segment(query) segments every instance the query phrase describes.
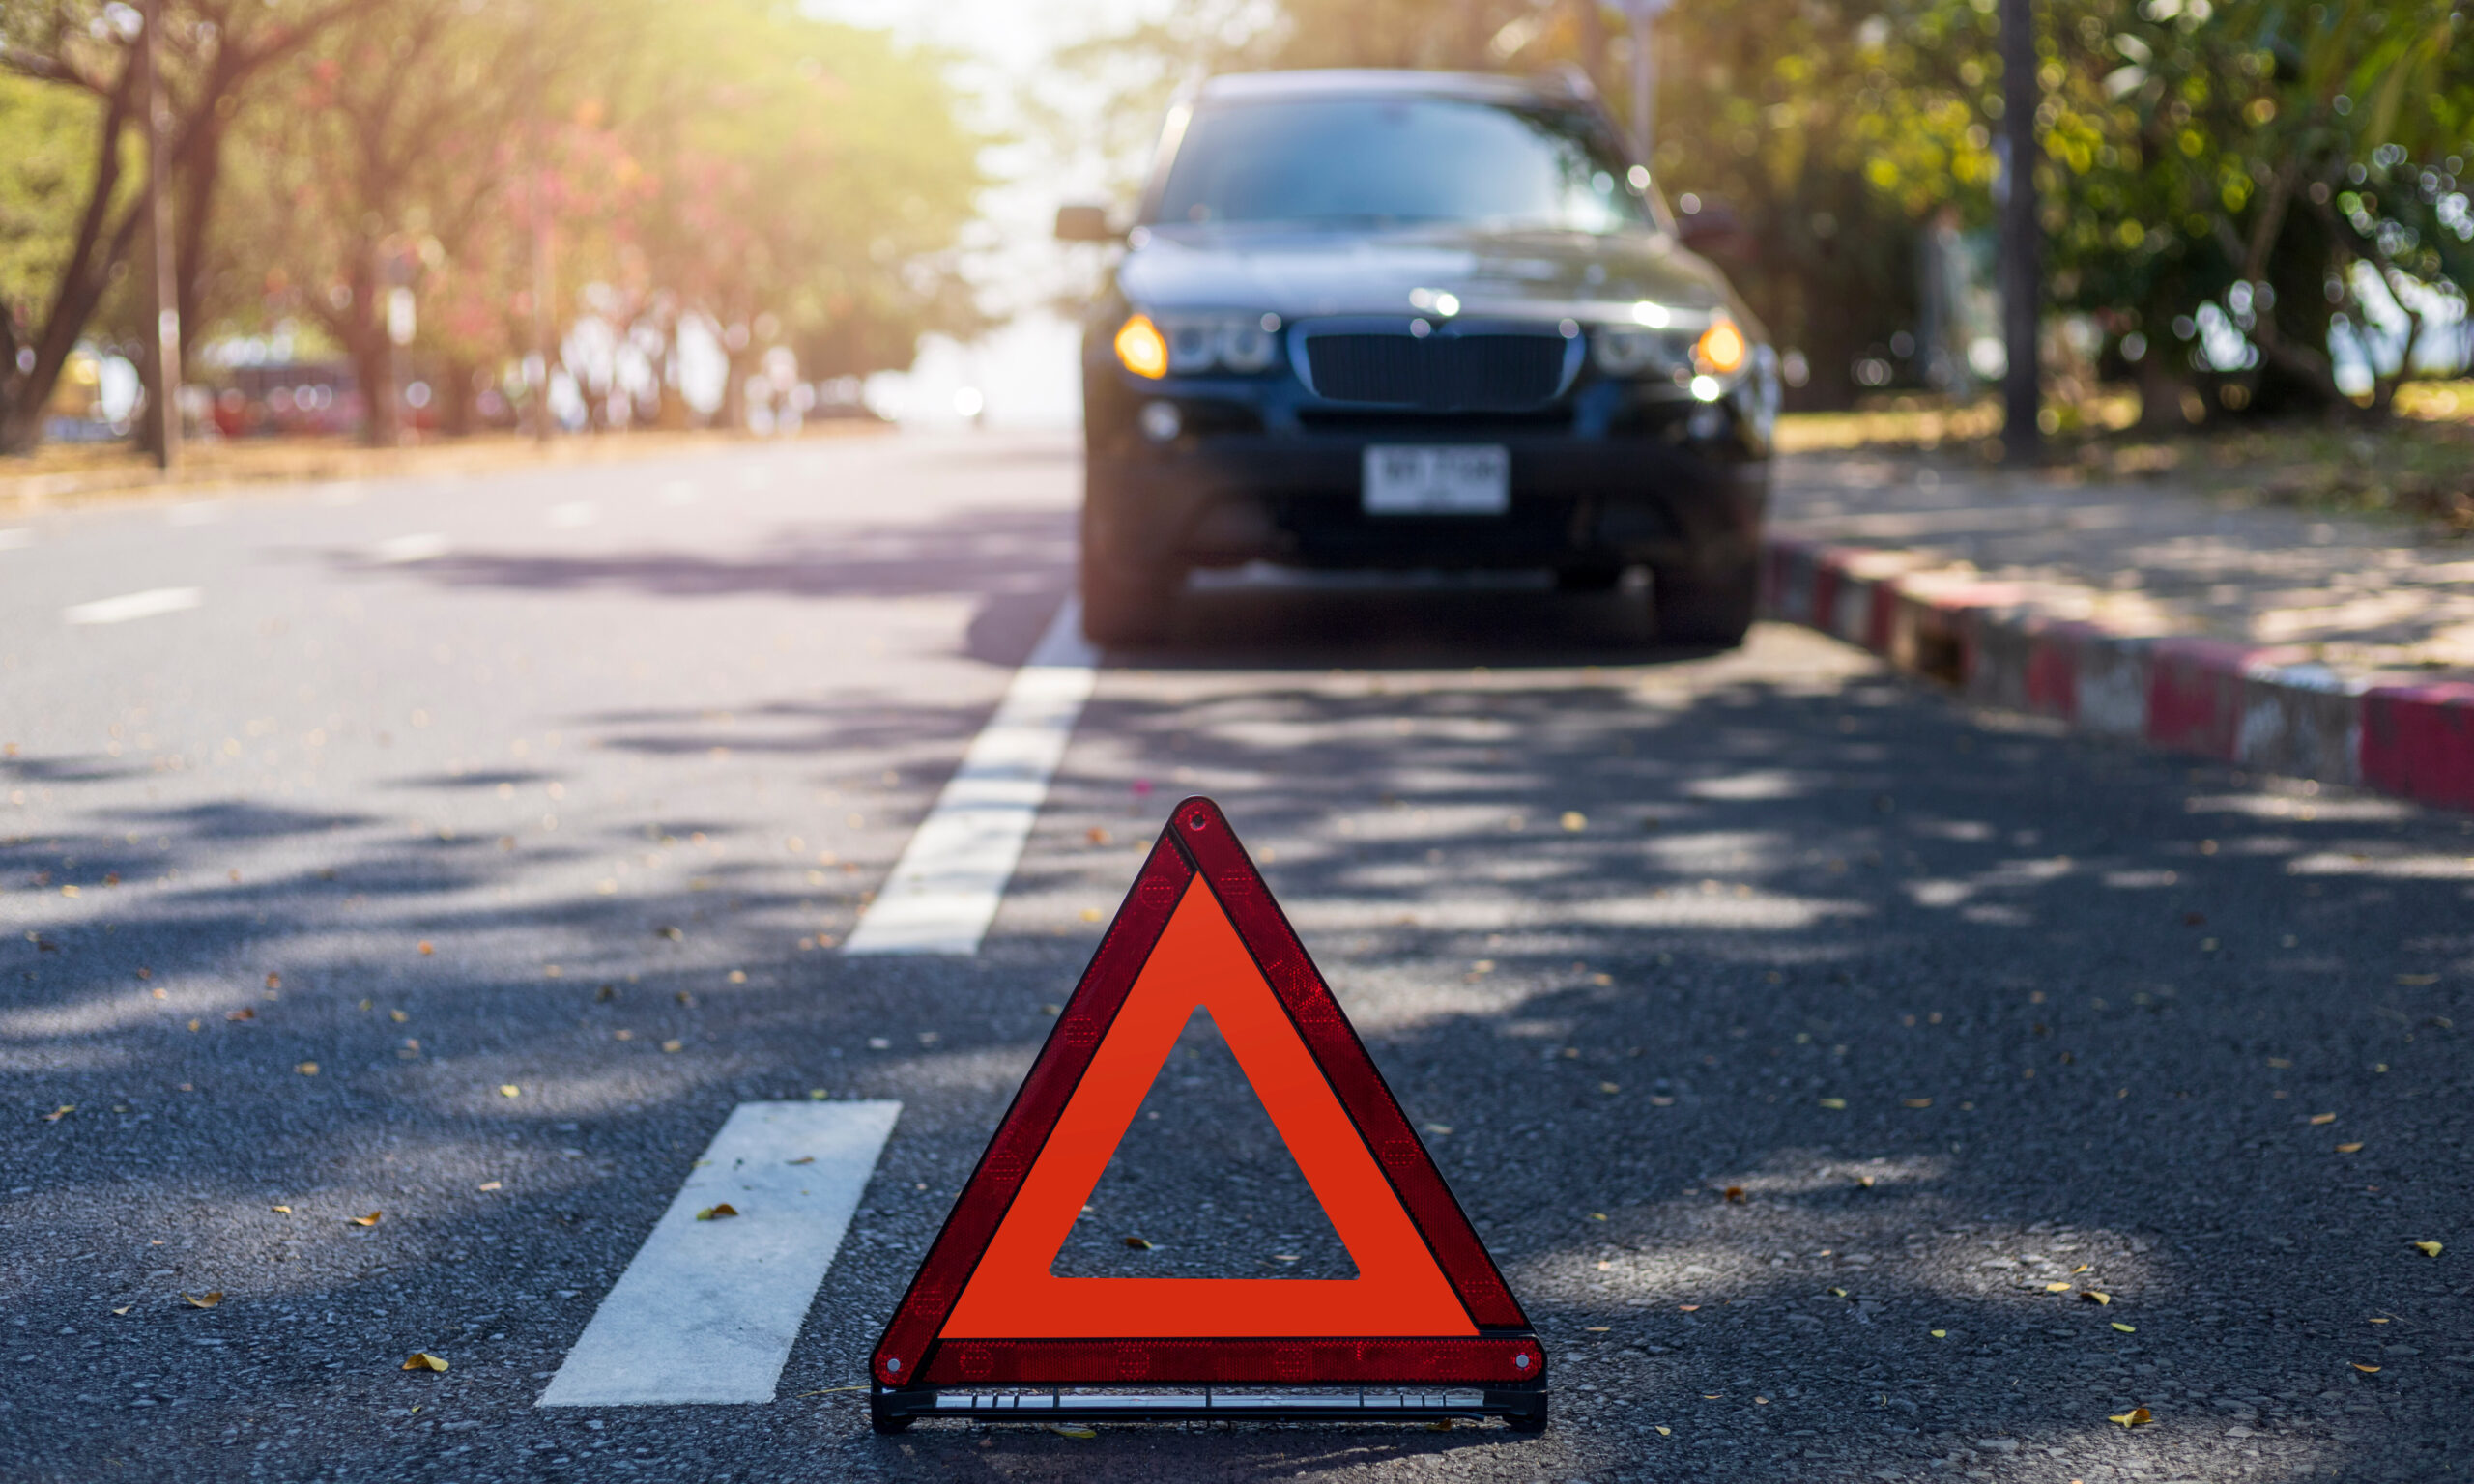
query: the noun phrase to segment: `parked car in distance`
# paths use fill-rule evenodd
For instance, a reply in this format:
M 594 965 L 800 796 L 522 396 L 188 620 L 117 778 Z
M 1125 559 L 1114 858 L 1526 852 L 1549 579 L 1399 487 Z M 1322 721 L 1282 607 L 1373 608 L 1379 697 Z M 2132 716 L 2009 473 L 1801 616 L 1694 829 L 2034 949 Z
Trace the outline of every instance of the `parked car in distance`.
M 1627 567 L 1647 567 L 1655 626 L 1670 641 L 1726 645 L 1740 642 L 1753 614 L 1779 376 L 1767 335 L 1715 267 L 1690 251 L 1650 178 L 1596 101 L 1557 82 L 1438 72 L 1335 71 L 1218 76 L 1170 111 L 1133 225 L 1121 235 L 1098 206 L 1060 210 L 1060 239 L 1121 243 L 1083 327 L 1086 487 L 1080 528 L 1082 621 L 1094 642 L 1124 644 L 1162 638 L 1187 572 L 1260 560 L 1313 568 L 1549 569 L 1571 591 L 1613 588 Z

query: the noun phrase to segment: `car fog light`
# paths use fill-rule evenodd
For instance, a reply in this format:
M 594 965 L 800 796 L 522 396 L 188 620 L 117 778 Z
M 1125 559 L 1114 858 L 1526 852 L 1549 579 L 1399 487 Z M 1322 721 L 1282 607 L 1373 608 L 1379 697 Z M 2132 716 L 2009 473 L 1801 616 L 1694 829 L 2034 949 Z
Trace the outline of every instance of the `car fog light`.
M 1693 397 L 1702 402 L 1716 402 L 1722 394 L 1723 386 L 1717 378 L 1707 375 L 1697 375 L 1690 381 L 1689 389 Z
M 1152 442 L 1164 443 L 1176 440 L 1182 430 L 1182 416 L 1175 404 L 1164 401 L 1153 401 L 1143 405 L 1139 412 L 1137 421 L 1143 435 Z

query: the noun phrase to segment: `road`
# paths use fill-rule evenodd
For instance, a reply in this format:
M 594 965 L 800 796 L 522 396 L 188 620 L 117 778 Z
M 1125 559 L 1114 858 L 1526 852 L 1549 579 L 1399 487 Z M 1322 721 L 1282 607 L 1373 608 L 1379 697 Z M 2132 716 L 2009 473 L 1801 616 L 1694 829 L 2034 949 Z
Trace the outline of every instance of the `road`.
M 1967 710 L 1821 637 L 1768 625 L 1732 654 L 1658 648 L 1629 594 L 1567 599 L 1539 588 L 1231 581 L 1190 594 L 1173 644 L 1105 660 L 985 939 L 967 956 L 866 956 L 843 946 L 1067 593 L 1077 461 L 1062 440 L 760 443 L 655 462 L 61 511 L 0 530 L 0 1479 L 2435 1479 L 2474 1471 L 2470 1075 L 2460 1038 L 2474 971 L 2474 821 L 2200 766 Z M 1550 1347 L 1555 1424 L 1534 1440 L 1495 1425 L 868 1431 L 866 1354 L 1176 797 L 1222 801 Z M 902 1104 L 821 1288 L 775 1315 L 789 1356 L 767 1404 L 536 1407 L 618 1280 L 741 1104 Z M 1346 1276 L 1353 1270 L 1208 1024 L 1189 1034 L 1056 1263 L 1061 1273 Z M 650 1329 L 618 1351 L 660 1375 L 672 1337 Z

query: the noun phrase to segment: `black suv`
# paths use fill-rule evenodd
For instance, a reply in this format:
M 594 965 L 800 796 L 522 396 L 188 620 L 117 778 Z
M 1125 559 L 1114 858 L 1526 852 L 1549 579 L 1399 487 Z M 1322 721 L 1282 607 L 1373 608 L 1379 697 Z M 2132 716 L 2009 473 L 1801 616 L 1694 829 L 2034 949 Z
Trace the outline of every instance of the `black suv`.
M 1158 639 L 1187 570 L 1261 560 L 1315 568 L 1548 568 L 1570 590 L 1611 588 L 1629 565 L 1647 566 L 1655 624 L 1668 640 L 1733 645 L 1751 622 L 1778 387 L 1775 354 L 1719 271 L 1686 248 L 1665 205 L 1597 102 L 1557 84 L 1467 73 L 1338 71 L 1220 76 L 1169 113 L 1140 210 L 1084 327 L 1086 488 L 1081 528 L 1083 626 L 1096 642 Z M 1068 241 L 1118 241 L 1103 209 L 1065 207 L 1056 229 Z

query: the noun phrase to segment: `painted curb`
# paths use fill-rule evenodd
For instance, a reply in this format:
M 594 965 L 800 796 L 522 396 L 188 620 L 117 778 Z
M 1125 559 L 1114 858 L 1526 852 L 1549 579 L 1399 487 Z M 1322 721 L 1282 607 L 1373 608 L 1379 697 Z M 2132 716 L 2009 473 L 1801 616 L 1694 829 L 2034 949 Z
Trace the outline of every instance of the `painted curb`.
M 2059 719 L 2077 729 L 2283 775 L 2367 787 L 2422 803 L 2474 811 L 2474 683 L 2397 684 L 2345 676 L 2291 650 L 2196 638 L 2130 636 L 2043 614 L 2020 585 L 1961 578 L 1929 569 L 1913 554 L 1773 535 L 1763 548 L 1763 613 L 1769 617 L 1819 630 L 1882 656 L 1899 670 L 1942 681 L 1984 703 Z

